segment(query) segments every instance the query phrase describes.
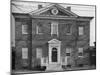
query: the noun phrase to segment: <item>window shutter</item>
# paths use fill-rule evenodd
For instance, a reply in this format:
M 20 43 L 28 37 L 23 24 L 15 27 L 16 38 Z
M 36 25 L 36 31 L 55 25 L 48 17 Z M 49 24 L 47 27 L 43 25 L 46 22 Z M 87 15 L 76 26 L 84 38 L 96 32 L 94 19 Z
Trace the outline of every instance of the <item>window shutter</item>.
M 22 59 L 28 59 L 28 48 L 22 48 Z
M 84 31 L 83 33 L 83 27 L 81 27 L 83 26 L 79 27 L 79 35 L 83 35 Z
M 36 57 L 38 58 L 42 58 L 42 49 L 40 48 L 36 48 Z

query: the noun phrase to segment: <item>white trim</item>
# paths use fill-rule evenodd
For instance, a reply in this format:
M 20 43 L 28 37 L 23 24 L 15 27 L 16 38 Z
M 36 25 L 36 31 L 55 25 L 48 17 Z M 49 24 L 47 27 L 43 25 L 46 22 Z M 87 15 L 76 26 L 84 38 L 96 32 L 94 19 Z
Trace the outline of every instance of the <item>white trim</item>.
M 37 24 L 36 29 L 36 34 L 42 34 L 44 33 L 40 33 L 39 30 L 39 26 Z
M 38 26 L 36 26 L 36 34 L 38 34 Z
M 36 48 L 36 58 L 42 58 L 42 48 Z
M 28 48 L 22 48 L 22 59 L 28 59 Z
M 22 34 L 28 34 L 28 25 L 22 25 Z
M 83 48 L 79 47 L 81 48 L 78 48 L 78 57 L 83 57 Z M 79 56 L 79 53 L 82 53 L 82 56 Z
M 84 35 L 84 27 L 83 26 L 80 26 L 78 27 L 79 35 Z
M 58 22 L 53 22 L 51 23 L 51 36 L 52 34 L 57 34 L 58 37 Z M 57 27 L 55 32 L 55 31 L 54 27 Z M 55 33 L 56 32 L 56 33 Z
M 49 45 L 49 64 L 60 64 L 61 63 L 60 58 L 60 50 L 61 46 L 60 48 L 61 44 L 61 41 L 57 40 L 58 39 L 55 39 L 48 41 Z M 57 62 L 52 62 L 52 57 L 51 59 L 52 53 L 52 48 L 55 48 L 53 47 L 57 48 L 58 53 L 56 54 L 58 54 L 57 57 Z
M 57 8 L 53 8 L 51 11 L 53 15 L 57 15 L 58 13 L 58 9 Z M 55 11 L 56 11 L 56 12 L 55 13 Z
M 48 5 L 48 6 L 43 8 L 39 10 L 34 11 L 29 13 L 31 15 L 38 15 L 52 8 L 56 6 L 59 10 L 63 10 L 64 13 L 73 15 L 74 17 L 78 17 L 78 15 L 72 12 L 67 10 L 63 7 L 61 5 L 55 4 L 52 4 Z

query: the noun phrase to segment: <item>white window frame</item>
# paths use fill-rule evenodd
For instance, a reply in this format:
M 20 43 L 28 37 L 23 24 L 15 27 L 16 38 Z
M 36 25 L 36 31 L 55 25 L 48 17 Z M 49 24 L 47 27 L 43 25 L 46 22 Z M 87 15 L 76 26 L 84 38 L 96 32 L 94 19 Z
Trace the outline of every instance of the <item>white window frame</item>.
M 22 48 L 22 59 L 28 59 L 28 48 Z
M 51 23 L 51 36 L 52 34 L 57 34 L 58 35 L 58 22 L 53 22 Z M 54 24 L 56 28 L 57 27 L 55 32 Z M 56 32 L 56 33 L 55 33 Z
M 36 48 L 36 58 L 42 58 L 42 48 Z M 39 52 L 40 52 L 40 53 L 39 54 Z
M 83 26 L 80 26 L 78 27 L 79 35 L 84 35 L 84 27 Z
M 36 29 L 36 34 L 44 34 L 41 32 L 39 32 L 39 26 L 37 24 Z
M 22 25 L 22 34 L 28 34 L 28 25 Z
M 78 57 L 83 57 L 83 48 L 81 47 L 79 48 L 78 49 Z M 82 53 L 82 56 L 79 56 L 79 53 Z
M 71 55 L 72 48 L 66 48 L 66 53 L 70 53 L 70 54 L 69 58 Z M 68 57 L 67 54 L 66 56 Z

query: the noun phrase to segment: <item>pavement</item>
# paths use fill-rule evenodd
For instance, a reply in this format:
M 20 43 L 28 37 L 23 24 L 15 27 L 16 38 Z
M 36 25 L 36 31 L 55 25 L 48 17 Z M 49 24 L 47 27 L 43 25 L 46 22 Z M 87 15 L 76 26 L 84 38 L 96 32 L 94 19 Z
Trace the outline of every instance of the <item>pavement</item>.
M 61 70 L 55 70 L 49 71 L 51 70 L 43 71 L 36 71 L 24 70 L 20 70 L 14 71 L 13 69 L 12 74 L 12 75 L 16 74 L 14 75 L 18 74 L 22 74 L 20 75 L 25 74 L 29 74 L 38 73 L 42 73 L 46 72 L 44 73 L 49 72 L 56 72 L 69 71 L 74 71 L 78 70 L 76 71 L 81 70 L 89 70 L 96 69 L 96 67 L 94 66 L 87 66 L 83 67 L 74 67 Z

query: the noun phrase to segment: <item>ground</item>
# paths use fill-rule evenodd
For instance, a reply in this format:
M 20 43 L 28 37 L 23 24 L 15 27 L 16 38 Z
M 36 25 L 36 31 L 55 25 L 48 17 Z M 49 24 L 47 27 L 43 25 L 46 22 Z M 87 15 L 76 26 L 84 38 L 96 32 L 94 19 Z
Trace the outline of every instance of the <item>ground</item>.
M 20 75 L 25 74 L 27 74 L 38 73 L 51 72 L 59 72 L 57 71 L 62 72 L 58 70 L 56 71 L 35 71 L 23 70 L 24 71 L 20 70 L 18 71 L 12 71 L 12 74 L 22 74 Z M 82 70 L 91 70 L 96 69 L 96 66 L 85 66 L 83 67 L 76 67 L 64 69 L 61 71 L 74 71 L 74 70 L 76 71 L 79 70 L 77 71 Z

